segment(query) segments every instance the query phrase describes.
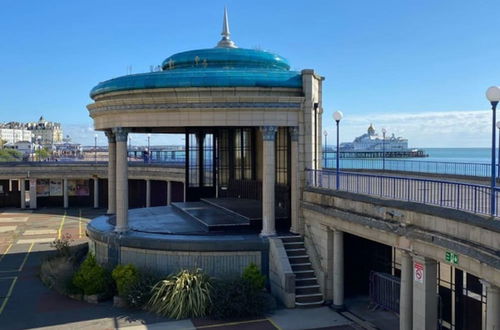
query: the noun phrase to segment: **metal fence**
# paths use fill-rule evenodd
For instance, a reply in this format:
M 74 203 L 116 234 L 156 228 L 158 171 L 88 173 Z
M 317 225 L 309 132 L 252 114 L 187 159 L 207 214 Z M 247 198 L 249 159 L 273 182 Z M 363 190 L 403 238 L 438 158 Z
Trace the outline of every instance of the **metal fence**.
M 371 271 L 369 279 L 369 294 L 371 302 L 377 306 L 394 312 L 399 314 L 400 300 L 400 287 L 401 283 L 400 278 L 389 274 Z
M 340 159 L 339 169 L 345 169 L 389 170 L 393 171 L 416 172 L 425 173 L 457 175 L 487 177 L 491 177 L 491 164 L 483 163 L 444 162 L 436 161 L 427 161 L 388 159 Z M 336 159 L 328 157 L 323 159 L 323 167 L 332 169 L 336 169 Z
M 481 214 L 490 214 L 491 210 L 490 206 L 491 200 L 491 187 L 482 185 L 458 182 L 379 175 L 344 172 L 339 172 L 339 190 L 344 191 L 368 195 L 373 195 L 385 198 L 433 205 L 450 208 Z M 336 170 L 306 170 L 307 174 L 307 184 L 312 187 L 316 187 L 330 189 L 336 189 Z M 499 192 L 495 189 L 495 205 L 499 205 Z M 498 207 L 495 211 L 495 216 L 499 215 Z

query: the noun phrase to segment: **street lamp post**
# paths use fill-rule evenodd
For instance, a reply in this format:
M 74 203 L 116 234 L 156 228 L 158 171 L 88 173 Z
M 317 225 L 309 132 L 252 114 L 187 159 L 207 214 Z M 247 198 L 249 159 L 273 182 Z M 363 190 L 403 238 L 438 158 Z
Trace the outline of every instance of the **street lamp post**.
M 150 144 L 151 134 L 149 134 L 147 135 L 148 147 L 148 154 L 147 152 L 148 159 L 148 163 L 151 163 L 151 158 L 152 152 L 151 154 Z
M 323 133 L 324 134 L 325 140 L 323 151 L 324 159 L 324 168 L 327 168 L 327 139 L 328 133 L 325 129 Z
M 96 133 L 94 136 L 95 143 L 94 144 L 94 158 L 96 164 L 97 162 L 97 140 L 98 136 Z
M 487 99 L 490 101 L 492 108 L 492 146 L 491 173 L 491 185 L 490 208 L 490 212 L 493 217 L 495 215 L 496 205 L 495 191 L 496 181 L 496 162 L 495 158 L 496 154 L 496 141 L 495 137 L 496 131 L 496 109 L 498 104 L 500 100 L 500 86 L 492 86 L 487 89 L 486 94 Z
M 339 125 L 340 121 L 343 117 L 343 113 L 340 111 L 336 111 L 333 115 L 333 117 L 336 123 L 336 133 L 337 137 L 336 146 L 336 188 L 338 191 L 340 186 L 339 177 L 340 177 L 339 172 L 339 158 L 340 154 L 339 145 Z
M 129 155 L 132 151 L 131 137 L 129 134 L 129 141 L 127 153 L 127 158 L 129 161 Z M 130 157 L 132 157 L 131 154 Z
M 383 140 L 383 169 L 385 172 L 385 142 L 386 132 L 387 132 L 385 128 L 382 128 Z

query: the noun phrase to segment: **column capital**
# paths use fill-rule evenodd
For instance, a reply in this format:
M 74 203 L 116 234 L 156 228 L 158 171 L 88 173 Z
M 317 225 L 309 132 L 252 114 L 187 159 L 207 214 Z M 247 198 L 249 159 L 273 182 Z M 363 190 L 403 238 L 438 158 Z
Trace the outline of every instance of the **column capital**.
M 121 127 L 117 127 L 112 129 L 115 136 L 116 141 L 119 142 L 127 142 L 128 134 L 130 130 L 131 129 Z
M 108 130 L 104 131 L 105 134 L 108 139 L 108 143 L 114 143 L 116 142 L 116 138 L 114 133 L 110 130 Z
M 276 137 L 277 127 L 278 126 L 261 126 L 260 129 L 262 133 L 263 139 L 265 141 L 274 141 Z
M 292 126 L 294 127 L 290 127 L 289 130 L 291 138 L 291 141 L 298 141 L 299 133 L 299 127 L 297 126 Z

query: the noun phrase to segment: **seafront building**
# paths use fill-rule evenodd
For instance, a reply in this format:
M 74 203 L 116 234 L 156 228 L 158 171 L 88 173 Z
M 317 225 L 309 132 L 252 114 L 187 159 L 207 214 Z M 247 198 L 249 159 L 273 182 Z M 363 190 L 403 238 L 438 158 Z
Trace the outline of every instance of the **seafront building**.
M 399 315 L 400 329 L 498 329 L 500 325 L 500 231 L 497 214 L 489 214 L 489 196 L 484 186 L 404 177 L 385 181 L 383 176 L 322 170 L 322 76 L 310 69 L 293 71 L 285 57 L 265 51 L 239 48 L 230 37 L 228 20 L 225 12 L 221 39 L 214 48 L 192 50 L 171 55 L 163 61 L 161 71 L 117 77 L 100 83 L 91 90 L 88 110 L 96 129 L 105 132 L 108 139 L 109 160 L 107 164 L 47 164 L 43 166 L 20 165 L 1 169 L 0 184 L 6 186 L 9 179 L 13 182 L 9 197 L 0 200 L 4 205 L 34 208 L 51 205 L 107 207 L 107 214 L 92 220 L 87 227 L 90 249 L 101 264 L 133 263 L 139 267 L 169 273 L 184 268 L 201 268 L 211 276 L 224 277 L 240 272 L 249 262 L 258 265 L 267 277 L 270 290 L 288 309 L 327 304 L 338 311 L 350 307 L 350 299 L 369 295 L 372 303 Z M 185 161 L 183 165 L 152 166 L 145 163 L 128 163 L 127 144 L 129 133 L 181 133 L 185 139 Z M 389 199 L 396 194 L 404 198 Z
M 42 115 L 37 122 L 32 122 L 25 124 L 26 128 L 32 133 L 33 140 L 45 147 L 51 147 L 53 144 L 58 143 L 63 141 L 63 131 L 60 123 L 47 121 Z
M 408 151 L 408 140 L 404 138 L 400 137 L 396 137 L 394 133 L 390 136 L 385 136 L 385 134 L 380 135 L 376 131 L 372 123 L 367 129 L 367 133 L 364 134 L 355 138 L 353 142 L 349 142 L 343 143 L 340 146 L 341 151 L 381 151 L 385 149 L 387 151 Z

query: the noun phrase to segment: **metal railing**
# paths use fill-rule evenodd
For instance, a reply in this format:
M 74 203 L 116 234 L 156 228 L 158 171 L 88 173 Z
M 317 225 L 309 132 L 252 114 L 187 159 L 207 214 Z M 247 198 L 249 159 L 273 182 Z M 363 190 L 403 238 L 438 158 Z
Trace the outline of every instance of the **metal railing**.
M 390 176 L 359 173 L 339 172 L 339 190 L 355 193 L 377 196 L 390 199 L 427 204 L 470 212 L 480 214 L 491 214 L 491 210 L 490 206 L 491 200 L 491 187 L 483 185 L 465 183 L 459 182 Z M 308 186 L 336 190 L 336 170 L 306 170 Z M 495 188 L 495 203 L 499 206 L 499 192 Z M 494 216 L 499 216 L 499 210 L 496 208 Z
M 395 171 L 412 172 L 439 174 L 458 175 L 484 177 L 491 177 L 491 164 L 483 163 L 446 162 L 434 161 L 400 160 L 402 159 L 344 159 L 341 158 L 339 169 L 346 169 L 385 170 Z M 336 169 L 336 158 L 323 158 L 323 167 L 332 169 Z
M 400 292 L 401 280 L 397 277 L 390 274 L 383 273 L 371 271 L 369 279 L 369 294 L 371 302 L 377 306 L 385 309 L 399 314 L 400 308 Z

